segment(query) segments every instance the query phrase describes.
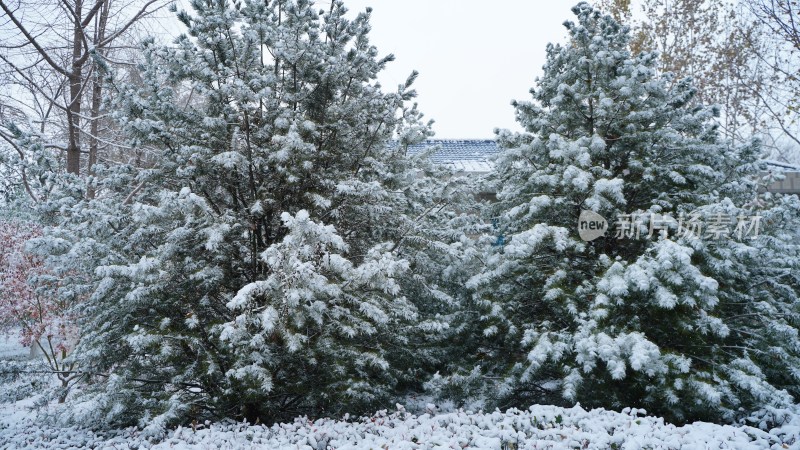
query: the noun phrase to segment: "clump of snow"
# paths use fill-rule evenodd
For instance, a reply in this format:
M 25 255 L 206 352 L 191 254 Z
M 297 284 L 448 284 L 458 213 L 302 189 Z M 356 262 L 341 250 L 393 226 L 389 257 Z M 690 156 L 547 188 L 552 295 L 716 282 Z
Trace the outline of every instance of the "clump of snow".
M 341 420 L 297 418 L 294 422 L 268 426 L 229 422 L 216 424 L 207 423 L 171 430 L 158 441 L 150 441 L 141 431 L 131 428 L 104 435 L 84 429 L 51 427 L 38 424 L 33 415 L 7 405 L 0 409 L 0 448 L 98 448 L 206 449 L 210 448 L 243 449 L 265 448 L 274 449 L 431 449 L 566 449 L 717 448 L 752 450 L 799 448 L 800 416 L 795 411 L 772 412 L 771 419 L 780 416 L 779 426 L 768 431 L 747 426 L 726 426 L 700 422 L 683 426 L 668 425 L 663 419 L 644 415 L 646 411 L 627 408 L 620 413 L 601 409 L 586 411 L 578 405 L 572 408 L 536 405 L 526 410 L 511 409 L 505 412 L 476 412 L 460 410 L 436 415 L 434 405 L 428 405 L 429 414 L 411 415 L 399 404 L 395 412 L 381 411 L 370 417 L 352 420 L 347 416 Z

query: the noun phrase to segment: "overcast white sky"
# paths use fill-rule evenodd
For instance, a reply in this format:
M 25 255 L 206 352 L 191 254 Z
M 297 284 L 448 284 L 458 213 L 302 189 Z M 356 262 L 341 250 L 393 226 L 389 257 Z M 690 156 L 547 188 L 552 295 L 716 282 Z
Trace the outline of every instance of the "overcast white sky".
M 371 40 L 382 56 L 392 52 L 396 59 L 378 79 L 386 89 L 395 89 L 397 85 L 404 82 L 413 69 L 421 72 L 415 85 L 419 107 L 427 119 L 434 119 L 435 138 L 492 138 L 494 127 L 518 129 L 510 103 L 512 99 L 526 100 L 545 61 L 545 50 L 547 42 L 563 42 L 567 33 L 563 23 L 574 18 L 571 9 L 580 0 L 404 0 L 343 0 L 353 16 L 369 6 L 373 8 Z M 168 34 L 176 34 L 175 22 L 170 12 L 166 14 Z M 180 8 L 191 10 L 187 1 L 177 0 Z M 315 0 L 326 4 L 331 0 Z
M 574 18 L 571 9 L 579 0 L 494 0 L 490 2 L 473 0 L 344 0 L 350 12 L 362 11 L 368 6 L 373 7 L 371 39 L 382 55 L 393 53 L 396 59 L 379 79 L 386 88 L 393 88 L 404 81 L 414 68 L 421 72 L 415 86 L 419 94 L 417 100 L 426 117 L 434 119 L 435 138 L 491 138 L 495 127 L 518 129 L 510 103 L 512 99 L 524 100 L 529 98 L 528 90 L 533 87 L 535 78 L 540 75 L 545 58 L 545 47 L 548 42 L 563 42 L 566 34 L 563 22 Z

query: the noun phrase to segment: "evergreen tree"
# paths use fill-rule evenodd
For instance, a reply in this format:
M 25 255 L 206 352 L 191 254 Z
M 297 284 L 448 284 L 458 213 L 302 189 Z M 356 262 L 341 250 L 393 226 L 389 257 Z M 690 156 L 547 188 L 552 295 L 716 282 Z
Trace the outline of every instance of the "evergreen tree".
M 735 147 L 718 138 L 712 110 L 691 106 L 694 90 L 688 81 L 657 75 L 655 53 L 629 54 L 629 30 L 583 2 L 573 9 L 578 21 L 566 23 L 570 38 L 565 45 L 548 45 L 543 77 L 538 79 L 532 102 L 515 103 L 517 119 L 527 132 L 499 131 L 498 142 L 505 149 L 499 158 L 493 183 L 497 191 L 496 217 L 507 244 L 489 251 L 484 270 L 469 281 L 475 292 L 473 333 L 483 337 L 474 343 L 475 365 L 446 379 L 450 392 L 481 393 L 497 406 L 526 406 L 532 403 L 581 404 L 585 407 L 641 407 L 672 420 L 732 420 L 745 411 L 768 405 L 785 404 L 800 393 L 800 353 L 798 297 L 798 244 L 791 236 L 798 223 L 798 198 L 759 193 L 758 143 Z M 578 237 L 578 218 L 585 209 L 602 215 L 610 224 L 605 236 L 586 242 Z M 756 220 L 748 218 L 761 215 L 760 235 L 752 240 Z M 629 236 L 616 236 L 630 218 Z M 707 228 L 691 228 L 698 218 Z
M 419 388 L 419 378 L 438 364 L 442 353 L 431 344 L 447 335 L 448 317 L 459 301 L 448 287 L 465 278 L 457 263 L 467 240 L 458 229 L 465 219 L 450 206 L 464 197 L 463 181 L 448 179 L 443 171 L 405 155 L 406 146 L 431 134 L 415 106 L 407 107 L 415 74 L 395 92 L 383 92 L 375 77 L 393 57 L 380 58 L 368 39 L 370 10 L 349 21 L 344 4 L 335 0 L 328 11 L 317 11 L 308 0 L 234 3 L 198 0 L 191 3 L 196 12 L 178 14 L 190 31 L 169 48 L 146 43 L 141 88 L 122 88 L 117 116 L 136 148 L 147 147 L 161 156 L 156 166 L 146 169 L 121 166 L 101 170 L 97 198 L 84 201 L 79 194 L 58 199 L 62 222 L 40 245 L 54 263 L 70 266 L 69 257 L 81 249 L 89 277 L 80 287 L 93 293 L 81 311 L 85 319 L 77 353 L 86 372 L 93 375 L 73 413 L 96 423 L 145 423 L 155 427 L 170 423 L 225 417 L 265 421 L 286 420 L 301 414 L 313 416 L 363 412 L 388 403 L 402 390 Z

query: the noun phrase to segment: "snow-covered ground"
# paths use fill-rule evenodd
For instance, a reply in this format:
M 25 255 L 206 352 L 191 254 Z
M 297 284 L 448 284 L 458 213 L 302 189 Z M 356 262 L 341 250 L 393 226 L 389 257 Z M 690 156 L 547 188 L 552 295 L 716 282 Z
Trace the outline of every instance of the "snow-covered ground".
M 665 424 L 662 419 L 640 415 L 635 411 L 614 412 L 602 410 L 586 411 L 578 406 L 566 409 L 550 406 L 533 406 L 528 411 L 510 410 L 506 412 L 476 413 L 460 411 L 435 415 L 411 415 L 400 410 L 389 414 L 382 412 L 372 417 L 352 421 L 324 419 L 313 421 L 299 418 L 292 423 L 269 427 L 232 423 L 179 428 L 160 441 L 150 442 L 136 429 L 121 430 L 113 436 L 103 436 L 84 429 L 40 427 L 32 414 L 22 412 L 6 405 L 0 414 L 0 448 L 94 448 L 111 449 L 134 448 L 183 449 L 405 449 L 653 449 L 800 449 L 797 435 L 800 425 L 797 416 L 791 417 L 788 423 L 779 428 L 768 431 L 747 427 L 722 426 L 705 423 L 697 423 L 681 427 Z
M 271 426 L 251 425 L 230 422 L 179 428 L 169 432 L 165 438 L 155 439 L 136 429 L 128 429 L 102 434 L 87 429 L 67 428 L 45 425 L 31 408 L 34 402 L 32 398 L 12 400 L 6 394 L 4 403 L 0 403 L 0 449 L 54 448 L 63 449 L 122 449 L 145 448 L 168 449 L 302 449 L 312 450 L 343 449 L 487 449 L 495 450 L 550 449 L 794 449 L 800 450 L 800 413 L 784 411 L 771 418 L 781 425 L 770 430 L 748 427 L 723 426 L 706 423 L 696 423 L 680 427 L 664 423 L 663 419 L 647 416 L 636 410 L 617 412 L 602 410 L 587 411 L 579 407 L 533 406 L 527 410 L 511 410 L 504 412 L 474 412 L 461 410 L 445 413 L 410 414 L 401 406 L 390 412 L 382 411 L 372 417 L 355 419 L 348 418 L 311 420 L 300 418 L 291 423 Z M 0 336 L 0 359 L 19 359 L 28 354 L 12 340 Z
M 0 330 L 0 361 L 5 360 L 22 358 L 26 356 L 30 353 L 28 349 L 24 348 L 19 342 L 19 336 L 17 331 L 8 331 Z

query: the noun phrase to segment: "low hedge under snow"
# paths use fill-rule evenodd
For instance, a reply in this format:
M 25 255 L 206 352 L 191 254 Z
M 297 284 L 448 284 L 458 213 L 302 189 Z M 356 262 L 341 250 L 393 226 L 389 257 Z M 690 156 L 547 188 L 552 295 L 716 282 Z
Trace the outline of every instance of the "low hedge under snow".
M 680 427 L 665 423 L 663 419 L 644 415 L 643 410 L 629 409 L 617 412 L 600 409 L 587 411 L 578 406 L 567 408 L 536 405 L 525 411 L 513 409 L 503 412 L 477 413 L 461 410 L 452 413 L 412 415 L 400 405 L 393 413 L 382 411 L 371 417 L 351 420 L 346 416 L 343 420 L 298 418 L 294 422 L 267 426 L 231 422 L 178 428 L 155 440 L 136 429 L 121 430 L 110 435 L 103 435 L 84 429 L 43 427 L 36 423 L 33 415 L 17 411 L 0 419 L 0 448 L 87 448 L 106 449 L 137 448 L 172 449 L 299 449 L 312 450 L 335 449 L 505 449 L 719 449 L 800 449 L 800 415 L 790 411 L 774 411 L 761 417 L 779 425 L 769 430 L 746 426 L 729 426 L 698 422 Z

